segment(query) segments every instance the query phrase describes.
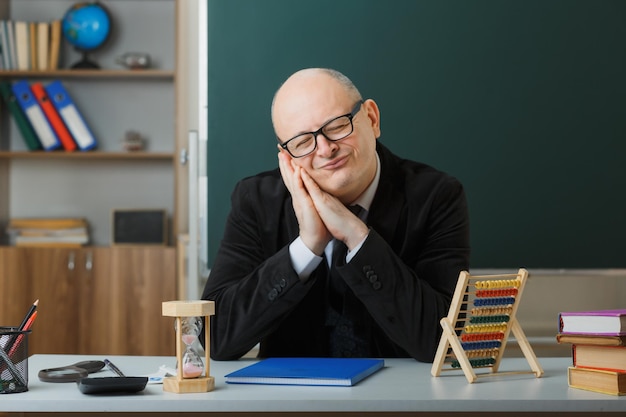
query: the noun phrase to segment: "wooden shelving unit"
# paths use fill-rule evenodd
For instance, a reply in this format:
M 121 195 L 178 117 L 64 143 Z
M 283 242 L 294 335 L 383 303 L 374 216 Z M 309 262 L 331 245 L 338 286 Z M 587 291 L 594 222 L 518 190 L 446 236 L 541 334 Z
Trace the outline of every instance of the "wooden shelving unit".
M 50 71 L 26 71 L 0 70 L 0 78 L 54 78 L 92 78 L 96 79 L 115 78 L 134 78 L 139 79 L 144 78 L 169 79 L 173 79 L 175 75 L 174 71 L 154 69 L 136 70 L 113 70 L 109 69 L 93 70 L 65 69 Z
M 0 70 L 0 81 L 28 80 L 44 83 L 61 80 L 96 137 L 99 147 L 89 151 L 29 151 L 4 103 L 0 98 L 0 288 L 6 297 L 14 301 L 0 310 L 5 326 L 19 321 L 23 304 L 40 298 L 40 316 L 33 332 L 30 353 L 124 354 L 151 355 L 173 354 L 173 327 L 170 320 L 159 319 L 161 302 L 177 299 L 177 235 L 186 231 L 186 168 L 176 157 L 187 144 L 185 119 L 179 104 L 186 101 L 179 75 L 184 70 L 178 49 L 186 42 L 180 38 L 188 35 L 181 14 L 183 0 L 100 0 L 114 16 L 118 32 L 109 46 L 95 57 L 102 70 L 69 70 L 77 55 L 65 42 L 61 55 L 60 69 L 52 71 L 26 71 Z M 90 225 L 91 245 L 78 248 L 9 246 L 5 229 L 10 219 L 19 217 L 82 217 Z M 135 245 L 131 247 L 111 246 L 111 213 L 113 209 L 164 209 L 168 213 L 170 242 L 163 246 Z M 75 0 L 0 0 L 0 19 L 46 21 L 62 17 Z M 115 64 L 115 57 L 129 51 L 150 52 L 154 67 L 144 70 L 127 70 Z M 147 147 L 141 151 L 124 151 L 123 139 L 130 130 L 146 138 Z
M 110 219 L 106 213 L 113 209 L 157 208 L 166 210 L 171 219 L 169 235 L 174 237 L 186 229 L 183 224 L 186 215 L 181 216 L 179 192 L 185 188 L 179 185 L 181 167 L 177 156 L 186 142 L 179 125 L 178 104 L 184 95 L 178 89 L 179 54 L 180 0 L 104 0 L 103 4 L 113 16 L 115 34 L 103 50 L 90 54 L 102 69 L 71 69 L 71 64 L 76 61 L 77 53 L 63 38 L 58 70 L 0 70 L 0 81 L 26 80 L 45 84 L 53 80 L 61 80 L 96 137 L 98 148 L 87 152 L 43 151 L 28 151 L 9 111 L 0 111 L 0 245 L 7 242 L 2 230 L 11 217 L 39 217 L 52 216 L 85 217 L 93 228 L 93 244 L 108 246 Z M 76 2 L 68 0 L 0 0 L 0 18 L 15 21 L 48 21 L 61 18 L 67 9 Z M 147 69 L 127 69 L 115 62 L 115 58 L 129 51 L 147 52 L 152 56 L 152 66 Z M 129 131 L 138 132 L 146 141 L 146 149 L 141 151 L 124 151 L 123 139 Z M 106 198 L 95 206 L 94 200 L 84 197 L 90 192 L 88 184 L 94 184 Z M 39 190 L 42 175 L 57 180 Z M 41 195 L 41 199 L 25 197 L 25 192 Z M 134 187 L 139 191 L 134 197 L 128 187 Z M 108 169 L 113 183 L 106 184 Z M 64 196 L 70 196 L 75 199 L 69 204 Z M 102 204 L 111 204 L 107 210 L 102 210 Z M 0 108 L 6 110 L 4 103 L 0 103 Z M 173 239 L 169 245 L 176 246 Z
M 43 151 L 0 151 L 0 159 L 44 159 L 48 160 L 63 159 L 80 159 L 103 160 L 172 160 L 174 159 L 174 154 L 165 152 L 102 152 L 98 151 L 88 152 L 75 152 L 53 151 L 49 152 Z

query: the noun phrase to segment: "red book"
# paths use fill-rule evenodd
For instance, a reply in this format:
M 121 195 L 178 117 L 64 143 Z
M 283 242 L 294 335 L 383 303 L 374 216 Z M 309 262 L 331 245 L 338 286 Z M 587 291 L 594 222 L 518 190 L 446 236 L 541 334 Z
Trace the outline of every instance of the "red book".
M 626 372 L 626 347 L 622 346 L 583 345 L 576 344 L 572 346 L 572 354 L 573 364 L 575 367 L 599 369 L 621 372 Z
M 43 111 L 59 140 L 62 144 L 64 149 L 67 151 L 72 151 L 77 149 L 77 145 L 68 129 L 52 103 L 49 99 L 44 87 L 41 82 L 36 82 L 31 85 L 31 88 L 33 94 Z

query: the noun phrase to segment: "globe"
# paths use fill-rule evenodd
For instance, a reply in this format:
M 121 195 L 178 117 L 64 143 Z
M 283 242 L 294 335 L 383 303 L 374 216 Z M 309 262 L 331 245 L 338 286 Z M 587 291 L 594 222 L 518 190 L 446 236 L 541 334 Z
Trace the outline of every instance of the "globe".
M 71 68 L 100 68 L 97 64 L 88 59 L 87 54 L 102 47 L 110 36 L 112 19 L 107 9 L 98 2 L 81 2 L 73 5 L 65 14 L 62 20 L 62 32 L 66 40 L 77 50 L 83 54 L 82 60 L 74 64 Z

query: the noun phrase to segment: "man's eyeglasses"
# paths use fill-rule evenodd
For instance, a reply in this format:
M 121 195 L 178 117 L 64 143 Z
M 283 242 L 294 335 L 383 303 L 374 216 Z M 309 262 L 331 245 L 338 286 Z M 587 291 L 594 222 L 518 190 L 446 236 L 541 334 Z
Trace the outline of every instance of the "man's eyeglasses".
M 360 100 L 354 107 L 350 113 L 336 117 L 326 123 L 315 132 L 309 132 L 300 134 L 284 142 L 279 144 L 283 149 L 287 150 L 292 157 L 297 158 L 303 157 L 308 155 L 315 151 L 317 147 L 317 135 L 322 134 L 328 141 L 338 141 L 347 137 L 353 132 L 353 119 L 360 109 L 364 101 Z

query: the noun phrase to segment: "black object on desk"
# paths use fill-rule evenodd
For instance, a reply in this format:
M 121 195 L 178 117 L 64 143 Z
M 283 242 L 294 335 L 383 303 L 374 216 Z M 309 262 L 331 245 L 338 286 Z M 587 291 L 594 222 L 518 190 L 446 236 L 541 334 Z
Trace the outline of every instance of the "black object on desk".
M 78 380 L 77 383 L 78 389 L 84 394 L 102 394 L 125 393 L 135 393 L 143 390 L 147 384 L 148 380 L 148 377 L 112 377 L 90 378 L 86 377 Z

